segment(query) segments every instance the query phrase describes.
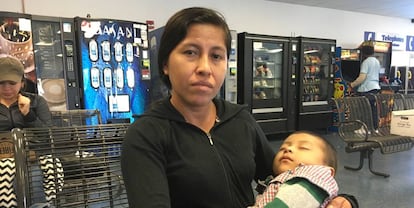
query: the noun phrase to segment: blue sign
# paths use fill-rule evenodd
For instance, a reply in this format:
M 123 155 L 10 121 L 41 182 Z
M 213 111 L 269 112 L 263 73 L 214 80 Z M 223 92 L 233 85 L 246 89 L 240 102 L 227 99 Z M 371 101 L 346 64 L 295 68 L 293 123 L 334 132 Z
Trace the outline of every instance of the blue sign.
M 364 34 L 364 41 L 372 40 L 373 41 L 377 41 L 392 42 L 392 50 L 394 51 L 398 50 L 401 51 L 405 50 L 406 45 L 405 38 L 404 36 L 397 34 L 391 33 L 373 32 L 369 31 L 365 31 Z
M 414 36 L 407 36 L 406 39 L 406 51 L 414 51 Z
M 376 40 L 375 36 L 375 32 L 371 32 L 365 31 L 364 34 L 364 41 L 371 40 Z

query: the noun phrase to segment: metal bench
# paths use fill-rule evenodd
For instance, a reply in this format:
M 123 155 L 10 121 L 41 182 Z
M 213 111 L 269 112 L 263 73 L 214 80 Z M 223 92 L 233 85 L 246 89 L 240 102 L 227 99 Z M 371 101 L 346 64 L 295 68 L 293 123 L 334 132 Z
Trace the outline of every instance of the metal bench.
M 128 207 L 128 202 L 121 174 L 120 163 L 120 149 L 124 136 L 129 124 L 101 124 L 86 126 L 70 126 L 42 128 L 13 129 L 11 133 L 14 140 L 15 151 L 16 185 L 15 193 L 18 207 L 27 207 L 40 202 L 46 202 L 56 207 Z
M 338 118 L 339 122 L 338 131 L 339 135 L 346 143 L 345 151 L 349 153 L 354 152 L 360 152 L 360 161 L 358 167 L 353 167 L 345 166 L 346 169 L 355 170 L 359 170 L 363 167 L 364 159 L 368 159 L 369 169 L 373 174 L 385 177 L 389 177 L 389 174 L 374 171 L 372 167 L 373 163 L 373 153 L 375 149 L 380 149 L 382 154 L 389 154 L 408 150 L 412 149 L 413 143 L 412 139 L 413 138 L 390 134 L 389 124 L 391 112 L 393 108 L 393 95 L 379 95 L 374 97 L 375 101 L 372 106 L 367 97 L 362 96 L 354 97 L 347 97 L 334 99 L 335 104 L 339 114 Z M 373 109 L 378 112 L 376 118 L 373 118 L 372 111 Z M 378 128 L 374 128 L 374 121 L 379 123 L 377 123 Z
M 397 93 L 393 95 L 394 98 L 393 109 L 392 109 L 393 111 L 404 110 L 406 109 L 406 104 L 404 99 L 404 95 L 400 93 Z
M 406 94 L 405 96 L 404 94 L 404 98 L 405 108 L 407 110 L 414 109 L 414 94 Z

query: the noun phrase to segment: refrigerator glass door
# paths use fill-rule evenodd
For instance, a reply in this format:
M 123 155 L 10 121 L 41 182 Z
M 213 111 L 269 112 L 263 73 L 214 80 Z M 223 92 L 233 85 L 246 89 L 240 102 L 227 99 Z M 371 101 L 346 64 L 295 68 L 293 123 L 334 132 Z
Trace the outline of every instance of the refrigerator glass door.
M 310 102 L 317 103 L 320 101 L 325 101 L 332 97 L 332 93 L 329 86 L 330 75 L 333 70 L 331 50 L 331 46 L 328 44 L 322 44 L 304 43 L 303 66 L 303 80 L 302 78 L 303 86 L 302 99 L 303 105 L 307 104 L 304 102 Z
M 231 49 L 229 58 L 228 63 L 228 67 L 224 85 L 224 99 L 228 101 L 233 103 L 237 103 L 237 33 L 235 30 L 231 30 L 231 35 L 232 39 L 231 44 Z
M 0 12 L 0 56 L 12 56 L 20 60 L 24 66 L 25 77 L 26 79 L 25 91 L 36 93 L 36 84 L 37 80 L 36 75 L 33 52 L 31 20 L 31 16 L 23 14 L 17 13 L 4 12 Z
M 253 92 L 253 103 L 257 103 L 263 101 L 270 100 L 274 100 L 274 102 L 268 103 L 273 106 L 260 106 L 263 107 L 282 107 L 282 77 L 283 43 L 268 42 L 260 41 L 254 41 L 253 44 L 253 74 L 252 72 L 253 78 L 252 86 Z
M 37 68 L 38 86 L 38 93 L 45 98 L 48 103 L 50 109 L 54 111 L 65 110 L 67 109 L 66 99 L 67 97 L 66 85 L 64 75 L 64 70 L 61 33 L 60 24 L 59 22 L 40 21 L 32 21 L 33 35 L 33 43 L 35 59 L 35 64 Z

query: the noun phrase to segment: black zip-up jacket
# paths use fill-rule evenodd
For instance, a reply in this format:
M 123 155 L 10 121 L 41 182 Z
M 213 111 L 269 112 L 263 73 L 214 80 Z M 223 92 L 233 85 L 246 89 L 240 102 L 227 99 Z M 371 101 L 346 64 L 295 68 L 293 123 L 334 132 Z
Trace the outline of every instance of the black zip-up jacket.
M 183 117 L 171 104 L 168 97 L 157 103 L 133 123 L 128 130 L 123 144 L 121 157 L 122 169 L 130 207 L 161 207 L 184 208 L 200 208 L 204 207 L 215 208 L 239 208 L 254 204 L 254 196 L 251 182 L 256 179 L 264 180 L 267 176 L 272 174 L 272 162 L 275 154 L 262 131 L 251 114 L 238 105 L 219 99 L 213 99 L 217 109 L 218 119 L 210 132 L 206 133 L 197 127 L 186 122 Z
M 48 107 L 47 102 L 44 98 L 36 94 L 24 92 L 21 92 L 22 95 L 27 97 L 31 100 L 29 113 L 25 116 L 20 112 L 17 101 L 8 108 L 4 105 L 0 103 L 0 131 L 9 131 L 14 128 L 44 127 L 52 126 L 51 114 Z

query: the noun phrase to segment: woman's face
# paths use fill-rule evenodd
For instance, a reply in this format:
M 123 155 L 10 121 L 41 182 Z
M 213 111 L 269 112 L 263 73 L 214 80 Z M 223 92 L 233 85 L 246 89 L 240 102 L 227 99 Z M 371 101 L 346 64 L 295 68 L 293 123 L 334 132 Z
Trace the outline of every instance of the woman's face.
M 218 92 L 224 80 L 227 68 L 227 51 L 225 43 L 225 34 L 223 30 L 216 26 L 208 24 L 194 24 L 188 28 L 187 36 L 171 51 L 167 64 L 163 68 L 164 73 L 169 76 L 171 83 L 171 92 L 173 100 L 185 105 L 199 106 L 203 106 L 211 102 Z
M 4 81 L 0 82 L 0 98 L 2 99 L 9 100 L 17 98 L 18 95 L 22 86 L 22 82 L 7 81 Z

